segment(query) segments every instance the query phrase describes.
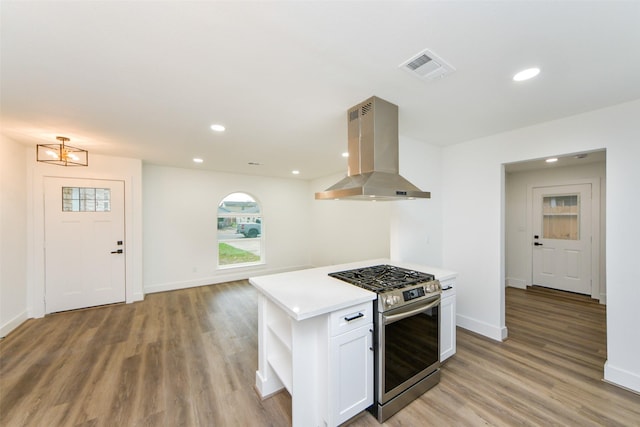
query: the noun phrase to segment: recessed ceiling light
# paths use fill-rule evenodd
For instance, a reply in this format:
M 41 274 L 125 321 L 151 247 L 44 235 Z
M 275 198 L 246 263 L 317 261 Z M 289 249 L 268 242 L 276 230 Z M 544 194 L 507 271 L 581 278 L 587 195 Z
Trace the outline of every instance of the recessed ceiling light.
M 221 132 L 225 131 L 225 127 L 223 125 L 219 124 L 215 124 L 211 125 L 211 127 L 212 130 L 217 132 Z
M 553 163 L 558 161 L 558 158 L 549 158 L 544 161 L 548 163 Z
M 193 158 L 193 162 L 196 163 L 203 163 L 203 159 L 201 158 Z
M 349 157 L 349 153 L 347 152 L 343 152 L 342 155 L 342 157 L 346 157 L 345 158 Z
M 292 174 L 296 175 L 300 174 L 300 171 L 298 170 L 294 170 L 293 169 Z
M 519 72 L 513 76 L 513 80 L 518 82 L 527 80 L 537 76 L 540 72 L 540 68 L 528 68 L 530 69 L 526 69 Z

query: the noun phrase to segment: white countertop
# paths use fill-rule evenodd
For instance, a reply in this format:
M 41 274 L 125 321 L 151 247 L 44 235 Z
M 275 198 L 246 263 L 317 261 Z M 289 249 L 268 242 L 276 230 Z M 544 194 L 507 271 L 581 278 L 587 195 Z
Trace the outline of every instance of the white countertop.
M 339 309 L 374 300 L 377 294 L 355 286 L 338 279 L 328 276 L 329 273 L 382 264 L 388 264 L 433 274 L 441 281 L 456 277 L 456 273 L 441 269 L 409 263 L 392 261 L 388 259 L 374 259 L 356 262 L 255 277 L 249 279 L 251 284 L 294 319 L 299 321 L 320 315 L 329 313 Z

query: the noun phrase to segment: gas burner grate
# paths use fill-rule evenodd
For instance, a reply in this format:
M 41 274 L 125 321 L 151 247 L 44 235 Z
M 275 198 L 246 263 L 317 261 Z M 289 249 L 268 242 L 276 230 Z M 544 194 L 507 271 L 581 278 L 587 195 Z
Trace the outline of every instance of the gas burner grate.
M 388 291 L 394 289 L 399 289 L 419 283 L 432 281 L 436 278 L 430 274 L 389 265 L 377 265 L 373 266 L 339 272 L 329 273 L 329 276 L 342 280 L 349 283 L 378 293 Z

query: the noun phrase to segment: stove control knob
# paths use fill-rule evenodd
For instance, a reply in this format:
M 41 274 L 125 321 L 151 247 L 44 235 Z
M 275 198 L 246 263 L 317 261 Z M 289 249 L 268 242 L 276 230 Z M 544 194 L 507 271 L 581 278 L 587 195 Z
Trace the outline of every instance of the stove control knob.
M 399 297 L 394 295 L 395 296 L 387 296 L 385 299 L 385 305 L 388 307 L 392 306 L 398 303 L 399 301 Z

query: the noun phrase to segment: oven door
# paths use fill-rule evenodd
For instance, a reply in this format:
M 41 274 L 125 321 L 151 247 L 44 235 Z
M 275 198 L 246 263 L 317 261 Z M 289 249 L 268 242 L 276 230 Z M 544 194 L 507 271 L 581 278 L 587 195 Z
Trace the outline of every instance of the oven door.
M 378 390 L 378 403 L 384 404 L 439 368 L 440 364 L 440 340 L 439 336 L 440 316 L 440 295 L 432 299 L 422 301 L 383 313 L 379 313 L 379 331 Z

